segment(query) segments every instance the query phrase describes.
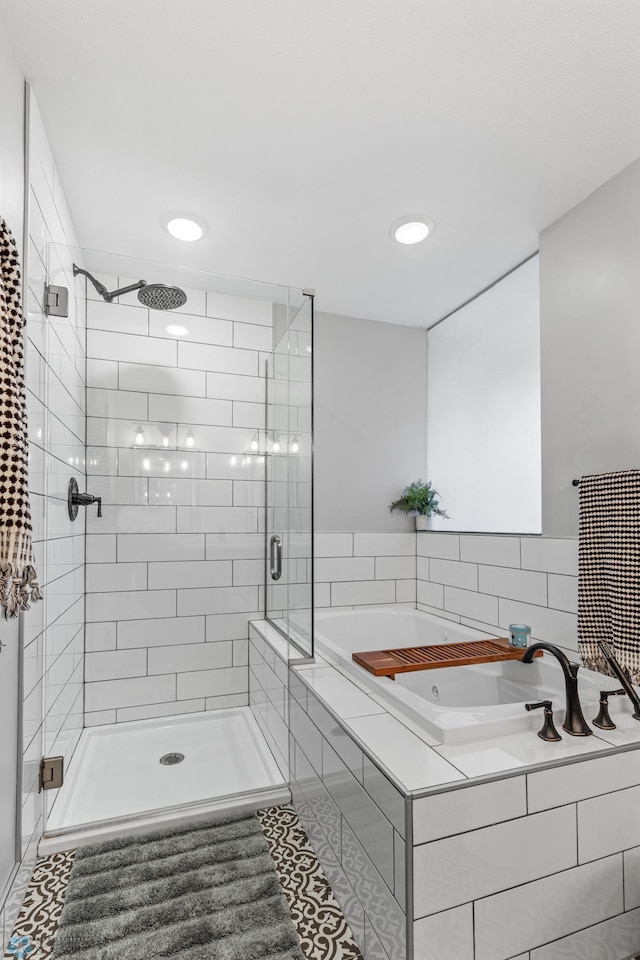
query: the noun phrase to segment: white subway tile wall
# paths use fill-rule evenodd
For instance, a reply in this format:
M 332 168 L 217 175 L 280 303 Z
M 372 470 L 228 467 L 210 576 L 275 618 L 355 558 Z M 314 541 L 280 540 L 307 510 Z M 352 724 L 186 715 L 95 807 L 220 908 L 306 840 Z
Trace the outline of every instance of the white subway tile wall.
M 416 606 L 416 535 L 412 533 L 368 533 L 318 532 L 314 539 L 315 560 L 314 573 L 316 607 L 338 606 L 348 608 L 369 605 L 404 603 Z
M 417 534 L 417 608 L 505 636 L 511 622 L 524 622 L 532 626 L 532 639 L 552 642 L 568 650 L 577 651 L 577 540 L 522 536 L 464 535 L 426 532 Z
M 180 317 L 190 332 L 178 341 L 167 332 L 167 316 L 130 302 L 104 303 L 88 293 L 88 454 L 91 491 L 103 497 L 103 517 L 88 513 L 86 722 L 91 725 L 248 704 L 248 620 L 258 616 L 264 579 L 264 537 L 261 514 L 264 502 L 264 464 L 250 449 L 257 430 L 264 427 L 265 365 L 260 353 L 272 347 L 271 304 L 192 291 Z

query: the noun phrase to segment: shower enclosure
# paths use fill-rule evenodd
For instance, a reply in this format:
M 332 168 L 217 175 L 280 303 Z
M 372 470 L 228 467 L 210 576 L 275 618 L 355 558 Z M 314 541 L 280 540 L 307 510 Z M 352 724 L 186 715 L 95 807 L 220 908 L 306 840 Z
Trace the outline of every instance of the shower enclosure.
M 286 801 L 289 789 L 248 706 L 248 623 L 265 617 L 287 638 L 292 660 L 313 656 L 312 332 L 314 299 L 301 291 L 51 243 L 47 267 L 48 315 L 43 317 L 43 353 L 68 385 L 66 393 L 45 390 L 43 486 L 49 508 L 44 514 L 44 659 L 45 740 L 47 756 L 63 756 L 66 778 L 61 789 L 48 791 L 44 850 L 63 849 L 73 842 L 175 818 Z M 68 293 L 67 318 L 55 316 L 60 287 Z M 72 574 L 56 577 L 56 566 L 70 559 Z M 63 357 L 57 346 L 62 336 L 74 339 Z M 72 348 L 75 369 L 63 370 Z M 78 486 L 69 500 L 69 482 Z

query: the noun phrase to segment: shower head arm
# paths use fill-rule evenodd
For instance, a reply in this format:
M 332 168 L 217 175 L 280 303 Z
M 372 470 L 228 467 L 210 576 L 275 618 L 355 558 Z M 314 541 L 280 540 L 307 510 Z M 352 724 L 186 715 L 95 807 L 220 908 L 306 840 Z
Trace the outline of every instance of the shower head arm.
M 105 286 L 101 283 L 86 270 L 73 263 L 73 275 L 76 276 L 80 274 L 88 278 L 96 290 L 103 298 L 106 302 L 111 302 L 120 295 L 128 293 L 133 291 L 138 290 L 147 285 L 147 281 L 141 280 L 135 283 L 119 289 L 109 292 Z

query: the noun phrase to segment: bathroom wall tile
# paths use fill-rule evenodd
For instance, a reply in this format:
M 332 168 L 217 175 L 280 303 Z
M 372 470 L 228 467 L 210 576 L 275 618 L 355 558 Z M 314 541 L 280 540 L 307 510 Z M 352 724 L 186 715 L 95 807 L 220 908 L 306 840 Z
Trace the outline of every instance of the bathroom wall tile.
M 246 638 L 248 631 L 248 621 L 260 619 L 264 613 L 252 612 L 242 612 L 229 614 L 211 615 L 206 617 L 206 636 L 207 642 L 214 642 L 220 640 L 232 640 Z
M 103 300 L 87 300 L 87 327 L 91 330 L 99 330 L 117 333 L 147 336 L 149 332 L 149 312 L 148 308 L 121 303 L 109 303 Z
M 94 358 L 87 358 L 87 387 L 103 388 L 118 390 L 118 365 L 116 361 L 105 360 Z
M 393 889 L 393 828 L 389 822 L 328 743 L 322 740 L 322 771 L 323 781 L 329 793 L 389 887 Z
M 228 506 L 232 504 L 233 489 L 231 481 L 225 480 L 150 478 L 148 482 L 149 486 L 148 497 L 150 505 L 170 504 L 178 506 Z
M 401 557 L 383 557 L 377 556 L 375 559 L 375 579 L 415 579 L 416 575 L 416 560 L 415 556 Z
M 177 533 L 206 533 L 210 532 L 233 533 L 257 533 L 257 508 L 249 507 L 179 507 L 177 509 Z
M 241 534 L 233 533 L 207 533 L 206 550 L 207 560 L 263 560 L 265 555 L 265 538 L 263 533 L 246 533 Z
M 176 695 L 176 679 L 174 674 L 169 676 L 139 677 L 131 679 L 112 680 L 87 683 L 85 689 L 85 709 L 90 712 L 123 707 L 131 707 L 146 704 L 175 701 Z
M 556 872 L 576 866 L 575 810 L 571 805 L 551 811 L 476 830 L 416 847 L 414 851 L 414 909 L 416 918 L 438 912 Z
M 176 611 L 176 590 L 156 590 L 143 592 L 117 592 L 101 594 L 88 594 L 86 600 L 87 622 L 102 621 L 109 620 L 117 609 L 119 618 L 128 620 L 149 618 L 155 616 L 161 617 L 174 616 Z
M 108 725 L 116 722 L 116 709 L 110 710 L 97 711 L 89 713 L 85 713 L 84 720 L 85 727 L 91 727 L 95 726 Z
M 98 330 L 87 330 L 87 355 L 95 358 L 111 360 L 120 360 L 127 357 L 128 363 L 173 367 L 177 366 L 177 347 L 175 342 L 144 336 L 138 336 L 127 334 L 106 332 Z
M 555 539 L 539 537 L 521 537 L 522 568 L 527 569 L 574 576 L 577 575 L 578 557 L 578 539 Z
M 87 532 L 93 534 L 102 533 L 134 533 L 145 534 L 176 533 L 176 508 L 166 506 L 158 507 L 146 505 L 142 506 L 114 505 L 107 503 L 103 503 L 101 519 L 91 513 L 87 513 Z
M 560 872 L 486 898 L 475 903 L 475 960 L 506 960 L 518 952 L 548 944 L 577 931 L 598 923 L 622 912 L 622 859 L 620 855 L 576 868 Z M 577 956 L 570 951 L 568 957 Z
M 258 606 L 257 599 L 257 588 L 253 586 L 245 586 L 241 587 L 229 587 L 198 589 L 178 589 L 178 616 L 197 616 L 203 614 L 214 614 L 237 613 L 254 610 Z
M 233 425 L 239 427 L 246 427 L 253 428 L 257 430 L 264 430 L 266 426 L 265 415 L 266 417 L 266 411 L 264 403 L 250 403 L 242 401 L 233 401 Z
M 355 581 L 351 582 L 333 582 L 331 586 L 331 605 L 335 606 L 388 603 L 395 603 L 395 581 Z
M 99 475 L 116 475 L 118 471 L 118 454 L 116 450 L 98 446 L 88 445 L 86 449 L 86 467 L 88 476 Z
M 343 581 L 355 581 L 374 580 L 375 562 L 373 557 L 334 557 L 332 558 L 315 559 L 314 574 L 316 582 Z
M 233 329 L 232 322 L 203 317 L 180 311 L 182 315 L 178 325 L 185 327 L 189 332 L 180 335 L 179 341 L 231 346 Z M 168 317 L 155 311 L 149 311 L 149 334 L 153 337 L 176 340 L 175 334 L 170 334 L 167 329 L 168 323 Z M 189 300 L 186 305 L 186 309 L 191 305 Z
M 236 694 L 224 694 L 212 697 L 205 698 L 205 708 L 207 711 L 221 709 L 226 709 L 245 706 L 249 706 L 249 695 L 247 691 Z M 281 770 L 284 779 L 288 780 L 288 774 L 286 770 Z M 180 705 L 183 701 L 178 701 Z
M 249 298 L 231 296 L 208 291 L 206 308 L 207 316 L 230 320 L 237 322 L 253 323 L 271 327 L 273 322 L 273 306 L 270 302 Z
M 254 325 L 245 322 L 234 324 L 233 337 L 233 346 L 237 348 L 270 352 L 273 345 L 273 335 L 272 330 L 269 326 L 263 325 Z
M 232 565 L 230 561 L 209 561 L 199 560 L 197 561 L 167 562 L 148 563 L 148 589 L 152 590 L 159 589 L 198 588 L 232 586 Z
M 201 712 L 206 708 L 204 698 L 199 699 L 179 700 L 166 703 L 157 703 L 139 706 L 121 707 L 116 710 L 116 721 L 120 723 L 140 720 L 161 718 L 167 716 L 171 717 L 188 713 Z
M 128 649 L 140 647 L 157 647 L 176 644 L 205 643 L 205 618 L 201 616 L 194 616 L 178 617 L 172 616 L 167 618 L 161 618 L 130 620 L 120 620 L 117 625 L 117 649 Z
M 250 506 L 262 508 L 265 506 L 265 486 L 264 479 L 259 480 L 233 480 L 233 506 Z
M 135 590 L 147 590 L 147 565 L 143 563 L 94 563 L 87 566 L 86 575 L 86 589 L 88 593 Z
M 411 533 L 354 533 L 354 556 L 415 556 L 415 534 Z
M 477 565 L 455 561 L 432 558 L 430 562 L 430 581 L 468 590 L 478 590 L 478 570 Z
M 160 394 L 149 394 L 149 419 L 160 421 L 228 426 L 232 426 L 232 401 L 213 399 L 209 399 Z
M 197 534 L 173 534 L 169 536 L 157 532 L 149 534 L 135 535 L 119 534 L 117 538 L 117 558 L 119 562 L 152 561 L 162 557 L 163 561 L 179 561 L 200 560 L 204 559 L 205 545 L 205 539 L 203 535 Z
M 479 566 L 479 588 L 480 592 L 510 599 L 519 600 L 536 605 L 547 606 L 547 574 L 528 571 L 518 570 L 496 566 Z
M 116 562 L 116 535 L 95 534 L 86 536 L 86 563 Z
M 154 365 L 144 361 L 137 363 L 119 360 L 119 389 L 137 391 L 159 394 L 165 394 L 183 396 L 206 397 L 206 374 L 201 370 L 176 369 L 174 365 L 169 367 Z
M 243 667 L 230 667 L 210 670 L 201 670 L 194 672 L 185 672 L 177 675 L 177 696 L 179 700 L 197 697 L 215 697 L 221 695 L 239 694 L 247 691 L 248 679 L 247 669 Z
M 359 747 L 313 693 L 309 692 L 307 704 L 307 708 L 310 719 L 354 776 L 362 783 L 363 779 L 363 753 Z M 313 760 L 313 755 L 307 750 L 308 756 Z M 291 706 L 293 711 L 295 703 Z
M 630 911 L 640 907 L 640 847 L 625 850 L 623 855 L 624 877 L 624 888 L 625 910 Z
M 86 624 L 85 631 L 85 652 L 90 653 L 116 649 L 116 622 L 99 622 L 97 623 Z
M 424 580 L 418 580 L 417 585 L 417 602 L 432 607 L 443 607 L 444 603 L 444 585 Z
M 507 629 L 510 623 L 526 623 L 532 626 L 532 639 L 537 640 L 545 640 L 572 650 L 577 650 L 577 619 L 575 615 L 517 601 L 499 599 L 499 625 Z M 478 616 L 479 619 L 491 622 L 491 618 Z
M 259 376 L 258 353 L 251 350 L 239 350 L 229 347 L 222 347 L 181 342 L 178 346 L 178 366 L 192 370 L 199 370 L 253 376 Z
M 147 676 L 147 651 L 142 649 L 120 651 L 88 653 L 85 658 L 85 679 L 87 683 L 102 680 L 109 680 L 133 677 Z M 150 671 L 156 673 L 161 671 Z
M 578 807 L 578 847 L 579 863 L 585 863 L 640 844 L 640 785 L 579 802 Z M 606 830 L 601 827 L 606 823 Z
M 229 640 L 213 643 L 179 644 L 175 646 L 165 645 L 154 648 L 148 650 L 148 675 L 178 673 L 189 671 L 211 670 L 232 666 L 232 644 Z
M 351 533 L 330 533 L 316 532 L 314 539 L 314 550 L 316 558 L 339 557 L 351 557 L 353 554 L 353 547 L 354 535 Z
M 414 960 L 474 960 L 473 905 L 469 903 L 422 919 L 414 923 Z
M 406 919 L 404 913 L 363 848 L 353 831 L 343 816 L 342 821 L 342 864 L 348 879 L 364 908 L 365 912 L 384 948 L 391 960 L 406 960 Z
M 416 550 L 418 556 L 427 557 L 431 557 L 450 560 L 460 560 L 460 536 L 442 533 L 427 532 L 416 534 Z
M 233 586 L 252 585 L 256 585 L 264 583 L 265 569 L 265 561 L 262 559 L 244 560 L 233 560 Z
M 528 775 L 528 809 L 530 813 L 582 800 L 602 794 L 606 794 L 640 784 L 640 751 L 632 751 L 627 753 L 611 755 L 568 766 L 542 770 Z
M 452 612 L 488 623 L 498 623 L 498 598 L 453 587 L 445 586 L 444 593 L 444 608 Z M 508 622 L 519 622 L 511 620 Z M 511 601 L 504 601 L 510 604 Z
M 617 960 L 634 954 L 638 948 L 638 931 L 640 927 L 640 911 L 636 910 L 629 913 L 590 926 L 586 929 L 530 952 L 530 960 L 563 960 L 575 957 L 581 960 Z
M 489 826 L 527 814 L 527 800 L 526 777 L 520 776 L 495 781 L 428 797 L 416 798 L 413 803 L 413 843 L 417 845 L 453 835 Z M 549 806 L 559 806 L 558 802 Z
M 403 795 L 368 756 L 364 755 L 362 766 L 363 770 L 363 781 L 365 789 L 396 830 L 396 836 L 405 837 L 405 800 Z
M 254 403 L 265 403 L 265 381 L 263 377 L 253 376 L 245 376 L 233 374 L 207 372 L 207 397 L 215 398 L 223 400 L 244 401 Z
M 296 739 L 313 768 L 316 775 L 322 777 L 322 750 L 323 738 L 316 726 L 309 718 L 298 702 L 294 700 L 290 704 L 290 725 Z
M 548 579 L 548 605 L 552 608 L 566 611 L 572 613 L 577 613 L 578 597 L 578 580 L 577 576 L 569 576 L 549 574 Z
M 412 579 L 396 580 L 396 604 L 410 604 L 415 607 L 417 594 L 416 585 L 416 581 Z
M 460 540 L 460 560 L 487 565 L 516 568 L 520 568 L 520 538 L 503 536 L 461 535 Z

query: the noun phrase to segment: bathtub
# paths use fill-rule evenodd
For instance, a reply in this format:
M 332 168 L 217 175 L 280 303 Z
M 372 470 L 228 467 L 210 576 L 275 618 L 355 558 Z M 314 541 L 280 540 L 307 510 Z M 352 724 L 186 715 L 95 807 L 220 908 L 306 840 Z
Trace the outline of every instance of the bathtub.
M 524 703 L 546 699 L 553 701 L 556 724 L 559 730 L 564 717 L 565 691 L 563 672 L 554 657 L 547 654 L 530 664 L 513 661 L 419 671 L 396 675 L 396 679 L 374 676 L 352 660 L 352 654 L 359 651 L 483 639 L 495 635 L 481 632 L 417 610 L 377 608 L 358 611 L 316 611 L 315 652 L 361 685 L 381 704 L 400 717 L 405 717 L 438 742 L 445 744 L 465 743 L 516 732 L 540 729 L 543 719 L 542 710 L 527 712 Z M 617 688 L 615 680 L 582 668 L 579 675 L 580 696 L 587 721 L 596 715 L 600 689 Z

